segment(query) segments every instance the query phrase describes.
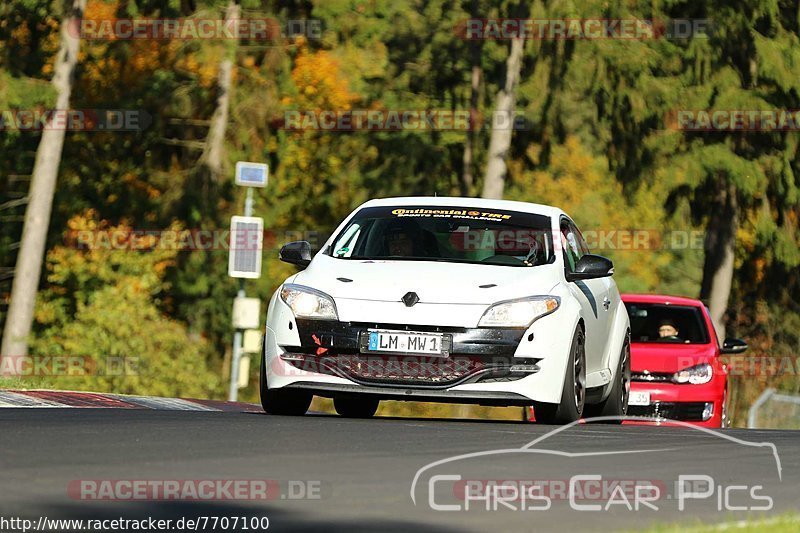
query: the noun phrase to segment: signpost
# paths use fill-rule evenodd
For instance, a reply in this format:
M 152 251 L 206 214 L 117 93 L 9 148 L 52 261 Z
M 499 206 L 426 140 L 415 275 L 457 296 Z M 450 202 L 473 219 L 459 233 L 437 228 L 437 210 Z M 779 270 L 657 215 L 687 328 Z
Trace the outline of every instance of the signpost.
M 232 351 L 230 378 L 229 401 L 237 401 L 239 386 L 246 386 L 247 380 L 240 377 L 240 364 L 243 348 L 242 344 L 243 330 L 259 329 L 260 299 L 246 297 L 244 279 L 258 279 L 261 274 L 263 239 L 263 218 L 252 217 L 253 205 L 253 187 L 266 187 L 268 179 L 268 166 L 265 164 L 239 161 L 236 165 L 235 184 L 247 187 L 244 216 L 232 216 L 231 224 L 228 275 L 239 279 L 239 290 L 233 306 L 232 324 L 235 330 Z

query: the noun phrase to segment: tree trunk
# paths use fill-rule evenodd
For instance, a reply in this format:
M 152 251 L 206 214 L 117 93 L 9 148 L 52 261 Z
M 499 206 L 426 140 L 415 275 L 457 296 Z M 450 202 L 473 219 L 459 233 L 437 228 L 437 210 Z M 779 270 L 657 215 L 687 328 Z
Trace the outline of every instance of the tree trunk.
M 737 227 L 737 208 L 736 189 L 731 185 L 721 187 L 717 195 L 716 206 L 710 215 L 706 230 L 705 243 L 705 254 L 701 292 L 700 297 L 709 305 L 709 311 L 720 341 L 725 341 L 725 328 L 724 317 L 727 309 L 734 271 L 734 263 L 735 239 Z
M 224 157 L 224 145 L 230 105 L 230 96 L 232 81 L 233 59 L 233 53 L 230 49 L 220 64 L 217 81 L 218 96 L 216 102 L 216 107 L 211 119 L 204 149 L 200 159 L 200 164 L 206 167 L 210 174 L 213 181 L 218 183 L 225 178 Z M 226 9 L 225 22 L 238 20 L 240 16 L 240 6 L 234 2 L 230 2 Z
M 30 186 L 21 242 L 15 268 L 10 304 L 5 324 L 0 356 L 26 356 L 28 351 L 28 339 L 32 325 L 37 290 L 40 279 L 53 200 L 65 135 L 65 127 L 44 127 L 36 155 Z M 86 5 L 86 0 L 74 0 L 65 15 L 61 26 L 60 47 L 55 63 L 52 83 L 57 95 L 55 111 L 68 111 L 80 43 L 79 34 L 75 30 L 80 24 Z
M 465 197 L 473 195 L 474 179 L 473 171 L 474 147 L 474 142 L 476 134 L 480 81 L 482 76 L 481 55 L 481 45 L 473 39 L 469 44 L 471 63 L 471 82 L 470 105 L 469 109 L 470 113 L 470 126 L 467 132 L 467 137 L 465 143 L 463 157 L 463 167 L 461 179 L 461 195 Z M 473 0 L 472 4 L 471 15 L 474 19 L 478 17 L 478 12 L 477 1 Z
M 524 40 L 520 38 L 513 38 L 511 42 L 511 48 L 507 63 L 507 72 L 504 88 L 499 91 L 497 96 L 494 116 L 492 120 L 493 128 L 490 142 L 488 162 L 484 180 L 482 197 L 486 198 L 499 199 L 503 198 L 503 192 L 507 170 L 505 160 L 510 148 L 513 129 L 516 95 L 516 90 L 519 82 L 524 44 Z

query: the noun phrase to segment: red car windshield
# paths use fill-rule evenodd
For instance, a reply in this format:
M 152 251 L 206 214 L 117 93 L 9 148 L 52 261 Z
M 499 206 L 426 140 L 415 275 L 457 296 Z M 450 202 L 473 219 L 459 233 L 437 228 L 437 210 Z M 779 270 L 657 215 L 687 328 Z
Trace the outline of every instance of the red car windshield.
M 630 318 L 631 328 L 631 340 L 635 343 L 665 343 L 688 344 L 706 344 L 710 342 L 709 333 L 701 309 L 697 307 L 644 303 L 636 303 L 626 302 L 626 307 Z

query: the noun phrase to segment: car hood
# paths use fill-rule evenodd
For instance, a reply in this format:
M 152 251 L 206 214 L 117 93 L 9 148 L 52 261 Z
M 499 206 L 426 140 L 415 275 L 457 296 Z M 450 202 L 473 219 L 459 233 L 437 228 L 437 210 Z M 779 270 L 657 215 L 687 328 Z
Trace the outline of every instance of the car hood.
M 631 368 L 632 372 L 672 373 L 691 366 L 711 361 L 716 355 L 716 350 L 713 344 L 701 345 L 696 344 L 648 343 L 635 343 L 631 344 Z
M 422 261 L 369 261 L 337 259 L 321 254 L 314 258 L 310 266 L 294 278 L 293 283 L 309 286 L 326 293 L 337 299 L 341 298 L 377 301 L 399 302 L 408 291 L 417 293 L 420 303 L 484 304 L 533 295 L 549 294 L 558 282 L 558 271 L 555 264 L 532 267 L 518 267 Z

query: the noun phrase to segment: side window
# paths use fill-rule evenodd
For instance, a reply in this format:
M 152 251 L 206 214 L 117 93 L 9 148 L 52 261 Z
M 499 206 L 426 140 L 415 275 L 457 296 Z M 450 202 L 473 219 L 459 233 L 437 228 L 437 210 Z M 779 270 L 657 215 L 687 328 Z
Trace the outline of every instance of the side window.
M 353 253 L 356 242 L 357 242 L 361 232 L 361 224 L 355 223 L 347 229 L 338 241 L 334 244 L 333 251 L 334 251 L 333 256 L 341 258 L 346 257 L 350 257 Z
M 561 221 L 560 230 L 561 244 L 562 252 L 564 255 L 565 267 L 570 272 L 574 271 L 577 261 L 581 256 L 578 238 L 572 228 L 568 220 L 565 219 Z
M 570 222 L 569 225 L 571 231 L 575 237 L 578 249 L 580 253 L 579 258 L 590 253 L 586 242 L 581 232 L 573 222 Z

